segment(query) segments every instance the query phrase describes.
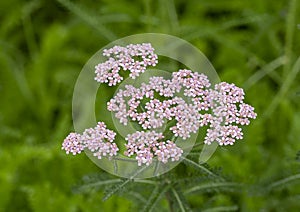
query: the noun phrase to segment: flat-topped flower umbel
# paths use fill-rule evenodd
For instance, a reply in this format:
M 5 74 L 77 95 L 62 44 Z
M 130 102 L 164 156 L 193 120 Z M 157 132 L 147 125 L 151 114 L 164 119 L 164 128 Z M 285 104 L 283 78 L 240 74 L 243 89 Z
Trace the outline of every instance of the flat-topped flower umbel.
M 75 133 L 70 133 L 64 141 L 62 147 L 66 152 L 67 154 L 71 153 L 74 155 L 79 154 L 85 147 L 94 153 L 92 154 L 100 159 L 104 156 L 108 156 L 110 158 L 116 155 L 119 150 L 117 146 L 114 142 L 116 133 L 111 130 L 107 129 L 104 122 L 99 122 L 95 128 L 90 128 L 85 130 L 82 135 Z
M 172 161 L 179 161 L 184 151 L 173 142 L 179 137 L 183 140 L 188 139 L 192 133 L 197 133 L 201 127 L 207 127 L 204 143 L 209 144 L 216 141 L 220 145 L 233 145 L 235 141 L 243 138 L 241 126 L 250 124 L 250 119 L 256 119 L 256 114 L 253 107 L 243 102 L 245 96 L 243 89 L 233 84 L 222 82 L 212 86 L 206 75 L 186 69 L 182 69 L 177 72 L 173 72 L 169 80 L 159 76 L 152 76 L 138 87 L 126 84 L 124 89 L 119 89 L 115 95 L 107 104 L 107 109 L 113 113 L 120 123 L 126 126 L 130 122 L 134 122 L 141 126 L 142 131 L 138 130 L 134 133 L 128 134 L 124 139 L 124 145 L 126 149 L 123 156 L 135 157 L 139 165 L 150 165 L 154 158 L 164 163 Z M 107 61 L 99 64 L 95 67 L 95 80 L 101 83 L 106 83 L 110 86 L 116 85 L 124 79 L 118 74 L 121 70 L 130 72 L 129 77 L 134 79 L 147 70 L 147 66 L 155 66 L 159 60 L 150 43 L 142 44 L 131 44 L 125 47 L 117 46 L 104 50 L 103 56 L 109 57 Z M 67 153 L 78 154 L 87 147 L 99 159 L 106 156 L 110 159 L 117 155 L 119 149 L 115 142 L 116 133 L 108 129 L 102 121 L 96 127 L 85 130 L 83 134 L 71 133 L 65 138 L 62 147 Z M 165 136 L 165 132 L 172 132 L 172 137 Z M 159 132 L 162 128 L 164 132 Z
M 139 44 L 135 45 L 131 44 L 124 47 L 119 46 L 115 46 L 109 49 L 105 49 L 102 55 L 110 58 L 106 62 L 98 64 L 95 68 L 96 77 L 95 78 L 96 81 L 102 83 L 108 83 L 109 86 L 114 86 L 122 81 L 123 77 L 120 76 L 119 72 L 122 68 L 123 71 L 130 71 L 129 76 L 134 79 L 144 72 L 148 66 L 154 66 L 158 63 L 157 58 L 158 58 L 156 54 L 154 54 L 154 50 L 150 43 Z

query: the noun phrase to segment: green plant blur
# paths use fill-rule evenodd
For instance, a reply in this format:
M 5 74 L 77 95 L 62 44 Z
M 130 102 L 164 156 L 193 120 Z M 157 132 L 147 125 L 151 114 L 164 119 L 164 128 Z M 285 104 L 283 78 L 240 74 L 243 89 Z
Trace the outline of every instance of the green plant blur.
M 74 191 L 74 186 L 78 185 L 84 176 L 104 173 L 83 154 L 75 157 L 65 154 L 61 149 L 61 144 L 65 136 L 72 131 L 72 96 L 74 85 L 82 67 L 95 52 L 113 40 L 137 33 L 152 32 L 171 34 L 187 40 L 200 49 L 213 64 L 221 79 L 244 88 L 246 93 L 246 102 L 254 106 L 259 117 L 244 129 L 245 138 L 231 147 L 219 148 L 208 163 L 209 167 L 221 167 L 223 176 L 234 182 L 244 184 L 243 190 L 238 193 L 232 191 L 208 189 L 203 192 L 195 192 L 189 195 L 186 200 L 193 211 L 300 211 L 300 153 L 300 75 L 300 2 L 296 0 L 287 1 L 255 0 L 251 1 L 191 0 L 103 0 L 99 1 L 41 0 L 26 1 L 18 0 L 0 1 L 0 183 L 0 211 L 135 211 L 135 202 L 129 197 L 131 193 L 138 197 L 139 193 L 131 192 L 115 195 L 103 202 L 104 189 L 96 189 L 83 193 Z M 157 211 L 169 211 L 167 203 L 163 200 L 156 203 Z M 175 197 L 182 196 L 172 189 Z M 151 194 L 151 186 L 144 186 Z M 271 191 L 265 192 L 268 187 Z

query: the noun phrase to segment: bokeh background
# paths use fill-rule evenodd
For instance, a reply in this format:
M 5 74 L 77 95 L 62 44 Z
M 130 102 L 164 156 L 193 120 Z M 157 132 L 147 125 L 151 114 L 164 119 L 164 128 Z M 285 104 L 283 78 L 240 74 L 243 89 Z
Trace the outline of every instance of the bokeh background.
M 152 32 L 171 34 L 186 40 L 201 50 L 213 64 L 222 81 L 233 83 L 245 89 L 247 102 L 255 107 L 259 117 L 244 129 L 245 138 L 231 147 L 219 148 L 208 163 L 211 167 L 220 167 L 223 174 L 235 181 L 248 185 L 250 189 L 238 195 L 229 196 L 221 192 L 216 194 L 194 194 L 193 208 L 198 212 L 209 200 L 211 205 L 220 206 L 233 204 L 238 207 L 220 209 L 219 211 L 297 211 L 300 207 L 299 161 L 300 139 L 300 59 L 300 2 L 296 0 L 287 1 L 257 0 L 250 1 L 192 0 L 105 0 L 98 1 L 42 0 L 25 1 L 18 0 L 0 1 L 0 211 L 129 211 L 134 202 L 125 195 L 121 196 L 116 195 L 105 202 L 100 201 L 103 194 L 102 189 L 88 193 L 74 193 L 72 189 L 85 175 L 103 172 L 83 154 L 75 157 L 65 155 L 61 148 L 61 144 L 65 136 L 73 130 L 71 109 L 73 89 L 77 78 L 83 66 L 94 53 L 113 40 L 137 33 Z M 281 189 L 265 195 L 260 189 L 262 185 L 280 180 L 287 179 L 291 184 L 284 185 Z

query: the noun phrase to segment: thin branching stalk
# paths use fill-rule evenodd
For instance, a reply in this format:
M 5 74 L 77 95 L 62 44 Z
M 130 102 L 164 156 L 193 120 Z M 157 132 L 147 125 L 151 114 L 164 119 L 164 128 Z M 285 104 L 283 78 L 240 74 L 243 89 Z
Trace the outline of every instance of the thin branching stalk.
M 184 193 L 185 194 L 189 194 L 195 192 L 197 192 L 209 189 L 213 189 L 225 187 L 232 187 L 234 188 L 241 187 L 241 184 L 236 183 L 232 182 L 217 182 L 213 183 L 208 183 L 203 185 L 195 186 L 191 188 L 186 190 Z
M 203 166 L 187 158 L 183 157 L 182 156 L 183 162 L 184 162 L 191 165 L 197 169 L 198 169 L 203 172 L 209 175 L 214 177 L 218 177 L 219 179 L 219 176 L 218 176 Z
M 268 189 L 271 190 L 281 186 L 292 182 L 293 181 L 299 180 L 300 178 L 300 174 L 296 174 L 280 180 L 273 183 L 268 186 Z
M 170 193 L 171 192 L 166 192 L 165 195 L 166 199 L 168 203 L 169 210 L 170 212 L 174 212 L 173 207 L 172 199 Z
M 152 180 L 139 179 L 135 179 L 132 181 L 139 183 L 149 184 L 153 185 L 157 185 L 157 182 Z
M 84 190 L 89 188 L 93 188 L 101 186 L 114 184 L 122 182 L 122 180 L 120 179 L 112 179 L 110 180 L 100 181 L 93 183 L 86 184 L 82 186 L 79 187 L 80 190 Z
M 105 201 L 110 198 L 110 197 L 121 189 L 125 187 L 129 182 L 133 181 L 134 178 L 143 171 L 147 168 L 146 166 L 138 170 L 134 173 L 133 173 L 131 177 L 127 179 L 120 184 L 116 186 L 107 193 L 102 199 L 104 201 Z
M 179 206 L 181 211 L 184 212 L 186 211 L 184 205 L 184 204 L 180 198 L 178 193 L 177 192 L 174 188 L 170 189 L 172 190 L 173 194 L 175 197 Z
M 172 184 L 163 184 L 165 185 L 158 186 L 154 189 L 149 199 L 148 200 L 147 204 L 145 204 L 145 206 L 142 211 L 149 212 L 147 211 L 152 211 L 155 207 L 156 205 L 166 192 L 170 189 L 171 185 Z

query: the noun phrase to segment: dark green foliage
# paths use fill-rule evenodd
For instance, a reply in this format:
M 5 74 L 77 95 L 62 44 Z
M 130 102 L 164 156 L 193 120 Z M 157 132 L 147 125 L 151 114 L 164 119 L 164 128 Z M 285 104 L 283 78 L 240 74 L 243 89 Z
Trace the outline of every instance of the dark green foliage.
M 85 1 L 79 0 L 34 0 L 30 1 L 18 0 L 3 1 L 0 4 L 0 142 L 0 211 L 150 211 L 298 211 L 300 207 L 299 170 L 300 130 L 300 79 L 299 75 L 300 67 L 300 4 L 299 0 L 284 1 L 258 0 L 249 1 L 191 0 L 144 0 L 140 1 L 118 0 Z M 203 52 L 215 67 L 222 81 L 233 83 L 245 89 L 247 102 L 255 107 L 259 117 L 244 129 L 245 138 L 231 147 L 218 148 L 207 164 L 197 164 L 202 145 L 198 145 L 184 161 L 170 172 L 156 178 L 143 180 L 129 179 L 121 179 L 106 173 L 93 164 L 84 154 L 74 157 L 61 151 L 61 144 L 64 138 L 72 130 L 72 94 L 76 80 L 83 66 L 94 53 L 111 41 L 126 36 L 145 32 L 154 32 L 171 34 L 189 41 Z M 101 98 L 101 93 L 112 94 L 106 85 L 99 92 L 96 105 L 97 118 L 107 121 L 111 120 Z M 183 66 L 163 58 L 162 67 L 175 70 Z M 89 176 L 81 182 L 82 176 Z M 110 128 L 113 123 L 107 123 Z

